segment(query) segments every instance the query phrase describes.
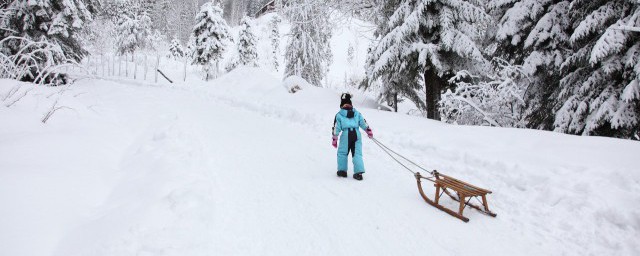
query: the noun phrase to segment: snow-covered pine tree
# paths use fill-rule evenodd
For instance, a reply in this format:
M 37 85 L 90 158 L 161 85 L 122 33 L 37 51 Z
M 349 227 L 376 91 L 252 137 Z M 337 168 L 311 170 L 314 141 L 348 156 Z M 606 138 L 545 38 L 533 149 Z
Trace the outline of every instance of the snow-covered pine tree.
M 46 40 L 50 43 L 59 45 L 66 58 L 72 59 L 78 61 L 88 54 L 85 50 L 78 37 L 79 32 L 83 29 L 86 23 L 92 19 L 92 15 L 90 10 L 95 10 L 97 4 L 94 0 L 89 1 L 77 0 L 15 0 L 9 2 L 4 10 L 5 15 L 2 26 L 9 29 L 0 30 L 0 40 L 4 39 L 10 36 L 22 37 L 37 41 L 42 40 Z M 14 42 L 1 46 L 11 54 L 15 54 L 21 47 L 20 42 L 14 39 Z
M 277 71 L 279 70 L 279 63 L 278 59 L 280 54 L 280 34 L 279 25 L 282 21 L 278 15 L 274 15 L 272 19 L 269 22 L 269 26 L 270 32 L 269 37 L 271 42 L 272 52 L 272 61 L 273 69 Z
M 555 118 L 555 131 L 576 134 L 610 136 L 629 138 L 637 137 L 640 130 L 640 89 L 639 85 L 640 71 L 640 33 L 618 29 L 622 25 L 633 27 L 640 25 L 640 7 L 637 1 L 621 0 L 573 0 L 569 6 L 572 17 L 572 24 L 576 24 L 570 37 L 574 53 L 563 61 L 562 67 L 565 75 L 560 82 L 560 93 L 556 103 L 560 106 Z
M 153 23 L 153 28 L 158 30 L 162 34 L 166 35 L 169 34 L 170 21 L 169 20 L 171 15 L 178 15 L 172 8 L 171 4 L 171 0 L 156 0 L 151 2 L 151 16 Z
M 387 92 L 398 92 L 406 96 L 427 113 L 427 118 L 438 119 L 438 112 L 437 105 L 443 88 L 447 83 L 448 78 L 460 70 L 472 70 L 483 66 L 484 59 L 477 42 L 483 39 L 487 24 L 490 18 L 483 8 L 484 0 L 466 1 L 438 0 L 425 1 L 410 0 L 392 0 L 379 3 L 381 20 L 375 33 L 378 39 L 369 56 L 368 80 L 370 84 L 378 80 L 384 84 Z M 425 84 L 427 92 L 421 92 L 425 87 L 420 84 Z M 420 100 L 423 93 L 427 100 Z
M 355 57 L 355 50 L 351 42 L 349 42 L 347 52 L 347 63 L 350 65 L 352 65 Z
M 174 58 L 175 59 L 180 59 L 184 57 L 184 49 L 178 38 L 174 36 L 170 44 L 169 50 L 170 52 L 170 56 Z
M 241 23 L 241 28 L 239 33 L 238 46 L 238 64 L 247 66 L 256 67 L 258 66 L 257 57 L 258 59 L 257 48 L 256 43 L 257 45 L 256 37 L 251 26 L 251 21 L 249 17 L 244 17 Z
M 498 21 L 494 32 L 489 36 L 490 44 L 488 54 L 498 58 L 507 60 L 511 64 L 523 66 L 524 75 L 528 78 L 516 82 L 525 89 L 526 95 L 520 95 L 525 99 L 527 107 L 526 112 L 522 117 L 529 128 L 550 130 L 553 126 L 554 112 L 554 99 L 558 93 L 559 82 L 561 78 L 560 66 L 565 56 L 569 54 L 568 30 L 570 25 L 569 2 L 558 0 L 501 0 L 489 2 L 489 9 Z
M 157 29 L 153 29 L 150 35 L 148 35 L 148 49 L 152 50 L 157 52 L 160 51 L 163 45 L 166 40 L 165 36 Z
M 116 47 L 115 25 L 110 17 L 108 18 L 104 15 L 95 15 L 92 22 L 88 23 L 82 34 L 83 34 L 81 38 L 87 50 L 93 54 L 101 55 L 112 54 Z
M 192 64 L 201 65 L 205 73 L 205 81 L 212 75 L 216 76 L 219 69 L 219 62 L 226 49 L 227 42 L 230 36 L 228 25 L 222 17 L 223 12 L 220 6 L 211 2 L 204 3 L 195 18 L 196 23 L 192 31 L 191 41 L 192 49 Z
M 366 68 L 366 76 L 360 87 L 366 89 L 373 89 L 379 93 L 378 98 L 380 102 L 385 103 L 394 108 L 396 113 L 398 110 L 398 103 L 404 96 L 414 102 L 422 102 L 416 91 L 420 88 L 419 72 L 417 68 L 409 69 L 404 68 L 399 65 L 394 67 L 397 73 L 389 72 L 382 76 L 374 78 L 373 73 L 376 63 L 380 57 L 373 54 L 373 50 L 377 47 L 377 42 L 373 41 L 367 50 Z M 379 25 L 373 35 L 379 38 L 390 32 L 389 19 L 399 7 L 401 0 L 389 0 L 391 1 L 376 0 L 375 6 L 377 6 L 373 12 L 373 23 Z M 402 72 L 406 72 L 404 75 L 399 73 L 401 68 Z M 424 106 L 423 103 L 416 103 L 420 105 Z
M 138 2 L 128 1 L 118 3 L 116 30 L 118 36 L 117 41 L 117 50 L 119 54 L 132 54 L 136 51 L 150 45 L 150 40 L 152 35 L 151 20 L 148 12 Z
M 331 35 L 331 27 L 329 17 L 330 10 L 321 2 L 312 0 L 293 0 L 287 2 L 284 12 L 291 25 L 289 40 L 285 53 L 285 79 L 290 76 L 295 75 L 303 78 L 315 86 L 320 86 L 328 71 L 328 66 L 332 59 L 331 47 L 329 46 Z

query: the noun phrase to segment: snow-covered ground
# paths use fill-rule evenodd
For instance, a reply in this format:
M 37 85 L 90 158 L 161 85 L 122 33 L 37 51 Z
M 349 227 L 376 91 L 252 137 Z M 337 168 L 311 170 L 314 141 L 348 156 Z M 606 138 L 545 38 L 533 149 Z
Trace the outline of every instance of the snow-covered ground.
M 2 98 L 19 82 L 0 80 L 0 255 L 441 255 L 640 255 L 640 176 L 637 157 L 640 152 L 639 142 L 596 137 L 583 137 L 531 130 L 457 126 L 379 110 L 374 101 L 357 94 L 353 103 L 364 114 L 380 141 L 424 165 L 494 191 L 487 199 L 497 218 L 488 217 L 468 208 L 464 213 L 472 220 L 467 224 L 426 204 L 419 195 L 412 175 L 394 162 L 368 139 L 363 142 L 366 170 L 364 182 L 335 176 L 335 151 L 330 144 L 330 129 L 339 101 L 339 90 L 308 88 L 290 95 L 279 79 L 266 70 L 241 68 L 209 83 L 192 81 L 184 84 L 158 85 L 129 81 L 83 79 L 65 90 L 19 83 L 19 91 L 9 98 L 18 97 L 31 88 L 24 98 L 7 108 Z M 57 98 L 60 108 L 45 125 L 40 122 Z

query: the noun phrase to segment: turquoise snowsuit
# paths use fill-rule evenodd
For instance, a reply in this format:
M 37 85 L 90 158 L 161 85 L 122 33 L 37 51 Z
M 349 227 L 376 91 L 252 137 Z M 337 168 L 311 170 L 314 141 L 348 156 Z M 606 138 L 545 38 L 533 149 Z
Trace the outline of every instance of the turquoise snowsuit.
M 362 137 L 358 127 L 366 131 L 369 127 L 366 121 L 358 111 L 353 108 L 342 108 L 336 115 L 334 121 L 334 126 L 332 132 L 334 136 L 340 135 L 337 156 L 338 171 L 348 171 L 348 155 L 350 151 L 353 159 L 354 173 L 364 173 L 365 171 L 362 155 Z

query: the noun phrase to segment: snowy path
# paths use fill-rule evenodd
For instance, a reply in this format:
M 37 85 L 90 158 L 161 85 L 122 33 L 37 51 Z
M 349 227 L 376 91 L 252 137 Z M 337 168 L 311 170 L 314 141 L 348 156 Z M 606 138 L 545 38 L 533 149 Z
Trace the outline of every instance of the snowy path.
M 32 112 L 32 107 L 16 108 L 16 114 L 0 108 L 0 114 L 19 126 L 0 127 L 0 155 L 9 156 L 0 162 L 0 204 L 9 206 L 0 213 L 0 249 L 2 255 L 376 255 L 571 255 L 607 254 L 633 255 L 639 252 L 637 237 L 640 227 L 637 209 L 624 206 L 640 204 L 640 180 L 633 157 L 640 149 L 638 143 L 599 138 L 586 138 L 534 131 L 450 126 L 421 119 L 368 109 L 361 109 L 381 140 L 431 168 L 435 168 L 494 190 L 488 201 L 499 217 L 490 218 L 468 209 L 464 212 L 472 221 L 464 223 L 428 206 L 418 195 L 414 179 L 366 139 L 364 151 L 367 173 L 363 182 L 335 177 L 335 152 L 329 143 L 328 134 L 336 104 L 334 92 L 314 91 L 292 97 L 266 76 L 255 74 L 259 79 L 249 80 L 244 72 L 203 86 L 157 86 L 99 81 L 81 84 L 77 90 L 91 92 L 67 104 L 91 106 L 90 110 L 62 113 L 44 128 L 22 117 Z M 608 186 L 614 198 L 601 193 L 599 186 Z

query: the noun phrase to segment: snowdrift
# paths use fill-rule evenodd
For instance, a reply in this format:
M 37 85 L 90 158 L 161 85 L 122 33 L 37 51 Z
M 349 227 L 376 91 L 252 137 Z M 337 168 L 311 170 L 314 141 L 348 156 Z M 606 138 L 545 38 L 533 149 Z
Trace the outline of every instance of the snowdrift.
M 364 140 L 365 181 L 335 177 L 335 151 L 330 144 L 330 130 L 342 90 L 308 87 L 292 95 L 271 72 L 253 68 L 240 68 L 210 83 L 193 81 L 174 85 L 150 85 L 99 80 L 81 80 L 61 96 L 57 104 L 70 107 L 55 114 L 45 125 L 39 121 L 62 89 L 20 84 L 21 89 L 33 88 L 23 99 L 9 107 L 0 106 L 0 210 L 0 255 L 13 255 L 393 255 L 640 255 L 638 240 L 640 225 L 640 180 L 636 157 L 640 149 L 638 142 L 596 137 L 583 137 L 530 130 L 456 126 L 381 110 L 374 100 L 356 93 L 353 101 L 372 127 L 376 138 L 428 168 L 435 169 L 494 191 L 488 198 L 498 217 L 492 219 L 470 209 L 464 214 L 472 220 L 466 224 L 424 203 L 418 194 L 414 178 L 368 140 Z M 0 99 L 15 86 L 15 81 L 1 80 Z

